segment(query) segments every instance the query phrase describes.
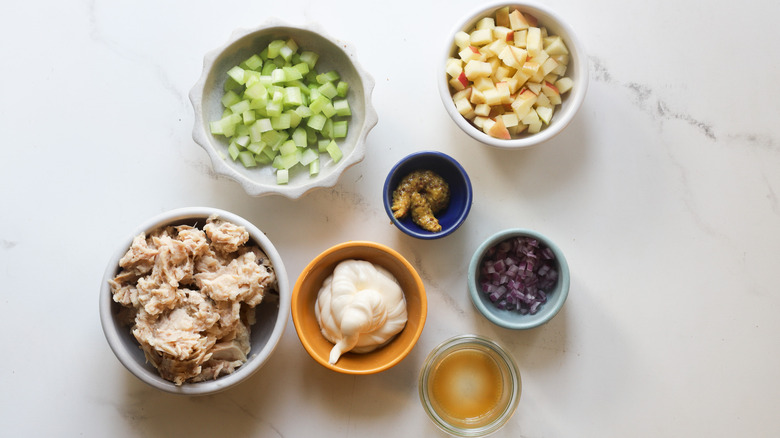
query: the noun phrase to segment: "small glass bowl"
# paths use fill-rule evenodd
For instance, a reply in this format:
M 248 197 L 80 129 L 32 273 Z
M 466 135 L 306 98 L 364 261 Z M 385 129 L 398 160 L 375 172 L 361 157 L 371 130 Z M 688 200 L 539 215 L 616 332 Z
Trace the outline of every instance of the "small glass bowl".
M 477 335 L 460 335 L 444 341 L 429 354 L 421 370 L 418 386 L 420 398 L 424 409 L 435 425 L 445 432 L 458 437 L 482 437 L 497 431 L 508 421 L 515 411 L 519 401 L 521 392 L 521 378 L 516 364 L 510 355 L 495 342 Z

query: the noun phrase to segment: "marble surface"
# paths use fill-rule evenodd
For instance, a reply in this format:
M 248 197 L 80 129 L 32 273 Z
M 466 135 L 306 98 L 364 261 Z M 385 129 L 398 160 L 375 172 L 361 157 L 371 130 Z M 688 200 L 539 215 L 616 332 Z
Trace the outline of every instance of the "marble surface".
M 774 22 L 780 3 L 764 1 L 702 3 L 690 0 L 627 3 L 613 0 L 547 2 L 578 31 L 590 59 L 591 81 L 583 108 L 566 131 L 541 147 L 514 152 L 489 149 L 458 131 L 443 109 L 433 82 L 438 56 L 451 25 L 476 5 L 458 0 L 445 3 L 400 1 L 374 8 L 358 2 L 111 1 L 20 1 L 0 13 L 0 130 L 0 335 L 6 356 L 0 363 L 0 433 L 4 436 L 232 436 L 291 437 L 442 436 L 424 414 L 417 397 L 417 376 L 425 356 L 435 345 L 457 333 L 479 333 L 502 343 L 519 362 L 524 389 L 517 413 L 496 437 L 779 436 L 780 302 L 780 141 L 779 115 L 780 32 Z M 254 221 L 278 247 L 293 282 L 307 262 L 330 245 L 353 239 L 370 239 L 392 246 L 414 263 L 426 283 L 430 308 L 426 327 L 417 346 L 401 364 L 378 375 L 358 377 L 335 374 L 316 364 L 302 349 L 291 322 L 271 362 L 247 382 L 219 395 L 191 398 L 168 395 L 152 389 L 129 374 L 113 356 L 101 332 L 97 309 L 99 283 L 109 255 L 134 227 L 156 213 L 193 204 L 223 208 Z M 362 64 L 378 81 L 373 97 L 380 121 L 369 136 L 366 160 L 346 172 L 336 187 L 313 192 L 298 200 L 247 197 L 236 183 L 215 177 L 204 151 L 191 140 L 193 114 L 186 94 L 199 76 L 204 53 L 224 42 L 235 28 L 251 26 L 270 15 L 292 23 L 320 22 L 331 34 L 354 44 Z M 522 333 L 497 328 L 476 313 L 467 296 L 464 268 L 476 246 L 495 231 L 518 226 L 533 228 L 553 238 L 566 253 L 572 272 L 571 294 L 561 313 L 545 326 Z M 437 241 L 415 241 L 391 227 L 379 197 L 385 174 L 398 159 L 419 149 L 438 149 L 460 160 L 472 178 L 476 197 L 468 220 L 455 234 Z

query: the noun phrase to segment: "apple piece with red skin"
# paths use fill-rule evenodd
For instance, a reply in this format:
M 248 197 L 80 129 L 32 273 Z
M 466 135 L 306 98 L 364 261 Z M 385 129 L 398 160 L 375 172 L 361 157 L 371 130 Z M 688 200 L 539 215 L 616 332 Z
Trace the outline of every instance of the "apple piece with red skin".
M 469 81 L 467 77 L 466 76 L 464 71 L 461 71 L 460 74 L 457 79 L 464 87 L 464 88 L 469 86 Z
M 506 126 L 502 117 L 497 117 L 493 120 L 495 121 L 489 129 L 487 133 L 489 135 L 496 138 L 508 140 L 512 138 Z

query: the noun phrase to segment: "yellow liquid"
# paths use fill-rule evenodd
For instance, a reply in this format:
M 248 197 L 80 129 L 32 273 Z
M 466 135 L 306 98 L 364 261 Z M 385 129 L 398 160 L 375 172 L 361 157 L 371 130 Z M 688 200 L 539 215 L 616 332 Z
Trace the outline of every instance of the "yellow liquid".
M 496 409 L 503 397 L 503 387 L 502 374 L 495 360 L 489 354 L 477 349 L 461 349 L 448 354 L 431 373 L 429 379 L 429 388 L 432 404 L 442 417 L 471 426 L 492 421 L 500 413 L 500 409 Z

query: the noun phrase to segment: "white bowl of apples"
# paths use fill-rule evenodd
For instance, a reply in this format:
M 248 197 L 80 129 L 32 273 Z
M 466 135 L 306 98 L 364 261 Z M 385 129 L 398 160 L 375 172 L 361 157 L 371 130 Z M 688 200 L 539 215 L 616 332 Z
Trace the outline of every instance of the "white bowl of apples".
M 526 3 L 492 3 L 469 15 L 455 27 L 447 43 L 439 77 L 439 91 L 445 108 L 457 125 L 471 137 L 485 144 L 499 148 L 514 149 L 531 146 L 548 140 L 563 130 L 571 121 L 581 106 L 588 87 L 588 67 L 585 52 L 570 26 L 545 6 Z

